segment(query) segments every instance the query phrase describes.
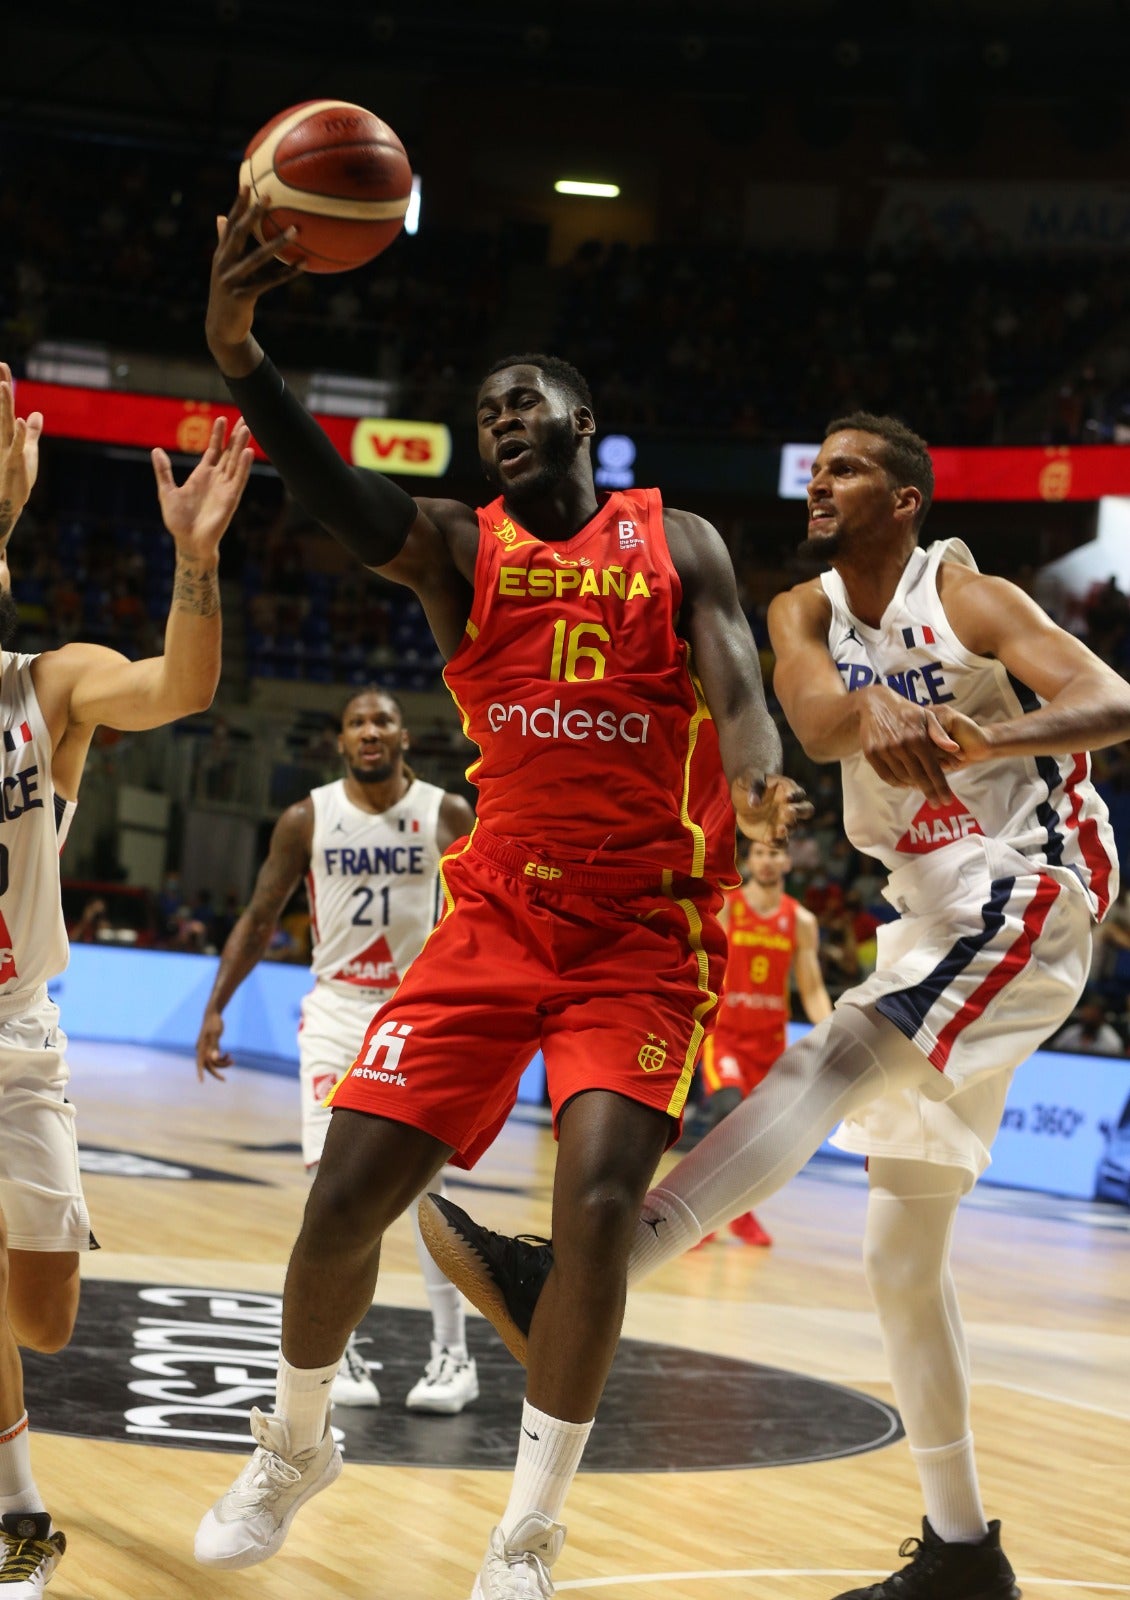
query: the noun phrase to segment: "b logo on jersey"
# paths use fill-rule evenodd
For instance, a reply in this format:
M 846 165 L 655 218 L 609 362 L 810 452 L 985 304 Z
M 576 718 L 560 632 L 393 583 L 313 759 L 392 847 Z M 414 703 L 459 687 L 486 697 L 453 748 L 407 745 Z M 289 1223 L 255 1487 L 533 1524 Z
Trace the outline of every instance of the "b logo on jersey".
M 642 548 L 644 541 L 638 536 L 636 523 L 630 520 L 619 520 L 618 527 L 619 549 L 624 550 Z
M 661 1070 L 665 1064 L 667 1057 L 666 1040 L 657 1038 L 655 1034 L 649 1034 L 647 1043 L 641 1046 L 637 1056 L 637 1063 L 645 1073 L 653 1073 Z

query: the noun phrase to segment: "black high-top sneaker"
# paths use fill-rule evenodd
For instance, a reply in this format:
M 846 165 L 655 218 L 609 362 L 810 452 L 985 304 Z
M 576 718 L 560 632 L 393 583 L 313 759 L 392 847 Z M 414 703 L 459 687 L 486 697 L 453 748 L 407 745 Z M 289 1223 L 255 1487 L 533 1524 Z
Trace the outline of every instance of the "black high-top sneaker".
M 509 1237 L 480 1226 L 462 1209 L 443 1196 L 428 1193 L 419 1202 L 418 1213 L 421 1234 L 432 1257 L 464 1296 L 490 1321 L 515 1359 L 525 1366 L 527 1355 L 527 1338 L 537 1300 L 554 1260 L 550 1241 L 534 1236 Z
M 1000 1521 L 990 1521 L 987 1535 L 978 1543 L 949 1543 L 940 1539 L 924 1517 L 921 1540 L 912 1537 L 905 1540 L 899 1548 L 900 1557 L 911 1557 L 910 1564 L 882 1582 L 840 1594 L 834 1600 L 1021 1600 L 1013 1570 L 1000 1545 Z

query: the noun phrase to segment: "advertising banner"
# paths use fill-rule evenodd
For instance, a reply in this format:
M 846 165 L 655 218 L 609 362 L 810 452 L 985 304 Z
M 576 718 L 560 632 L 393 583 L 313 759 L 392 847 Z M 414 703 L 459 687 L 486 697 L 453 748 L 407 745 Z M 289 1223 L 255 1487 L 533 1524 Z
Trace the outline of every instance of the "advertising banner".
M 892 184 L 886 189 L 871 239 L 874 245 L 913 253 L 925 248 L 943 255 L 1025 253 L 1123 252 L 1130 241 L 1130 184 L 1117 182 L 1011 183 L 912 182 Z
M 1096 501 L 1104 497 L 1130 494 L 1130 445 L 930 448 L 935 472 L 935 499 L 939 501 Z M 781 449 L 778 492 L 779 498 L 803 500 L 819 444 L 786 444 Z
M 235 404 L 141 394 L 126 391 L 19 380 L 16 386 L 16 410 L 23 417 L 36 410 L 43 411 L 49 436 L 146 449 L 161 447 L 173 453 L 198 454 L 205 448 L 215 419 L 223 415 L 231 425 L 241 414 Z M 398 475 L 439 477 L 447 470 L 451 455 L 451 436 L 447 426 L 433 422 L 314 413 L 317 420 L 342 456 L 352 464 Z M 265 459 L 262 451 L 254 444 L 258 459 Z
M 49 985 L 49 993 L 60 1007 L 62 1027 L 70 1038 L 115 1041 L 193 1053 L 203 1013 L 214 979 L 219 957 L 165 951 L 131 950 L 94 944 L 72 945 L 70 966 Z M 262 961 L 252 970 L 225 1008 L 224 1046 L 236 1064 L 298 1077 L 297 1035 L 302 998 L 312 986 L 311 974 L 304 966 Z M 518 1100 L 540 1105 L 543 1097 L 544 1065 L 539 1054 L 523 1076 Z

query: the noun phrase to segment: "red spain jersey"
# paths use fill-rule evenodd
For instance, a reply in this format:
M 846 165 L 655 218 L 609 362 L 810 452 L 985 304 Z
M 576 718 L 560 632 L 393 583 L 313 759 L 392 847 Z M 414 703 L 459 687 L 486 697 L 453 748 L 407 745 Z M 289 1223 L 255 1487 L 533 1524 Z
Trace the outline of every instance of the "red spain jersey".
M 465 731 L 482 752 L 467 773 L 479 790 L 477 814 L 481 827 L 539 853 L 577 863 L 647 867 L 716 884 L 734 882 L 734 815 L 720 760 L 716 733 L 684 641 L 674 631 L 682 590 L 667 546 L 660 493 L 652 488 L 610 493 L 584 528 L 566 542 L 543 542 L 509 518 L 500 498 L 478 512 L 480 534 L 471 611 L 464 638 L 443 674 L 463 717 Z
M 728 916 L 728 956 L 716 1033 L 758 1034 L 774 1040 L 773 1058 L 785 1048 L 789 1003 L 790 972 L 795 951 L 797 901 L 783 893 L 776 908 L 764 917 L 750 906 L 740 889 L 727 896 Z

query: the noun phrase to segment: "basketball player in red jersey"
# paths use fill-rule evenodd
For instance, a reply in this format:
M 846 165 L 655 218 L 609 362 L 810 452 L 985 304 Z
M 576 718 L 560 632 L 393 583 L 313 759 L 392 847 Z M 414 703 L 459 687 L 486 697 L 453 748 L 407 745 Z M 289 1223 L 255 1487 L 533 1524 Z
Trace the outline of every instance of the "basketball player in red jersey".
M 722 538 L 698 516 L 666 509 L 654 488 L 597 497 L 589 452 L 595 424 L 585 379 L 563 360 L 537 355 L 500 361 L 480 386 L 476 406 L 479 458 L 496 497 L 481 511 L 447 499 L 414 500 L 382 476 L 349 468 L 277 374 L 250 332 L 258 294 L 294 275 L 250 236 L 258 214 L 245 192 L 219 227 L 207 317 L 208 344 L 250 426 L 297 500 L 368 566 L 416 591 L 447 662 L 445 678 L 481 755 L 470 771 L 480 790 L 472 839 L 441 866 L 446 912 L 393 998 L 376 1013 L 355 1063 L 334 1093 L 330 1131 L 287 1274 L 275 1415 L 252 1418 L 257 1450 L 231 1490 L 205 1515 L 196 1537 L 197 1560 L 217 1566 L 249 1566 L 279 1549 L 297 1507 L 336 1477 L 342 1463 L 327 1422 L 327 1395 L 349 1334 L 372 1303 L 383 1233 L 448 1161 L 471 1166 L 502 1128 L 533 1050 L 543 1049 L 558 1145 L 553 1207 L 556 1259 L 529 1338 L 529 1379 L 512 1494 L 474 1585 L 478 1600 L 540 1600 L 554 1591 L 549 1571 L 565 1539 L 558 1517 L 587 1438 L 618 1339 L 626 1292 L 625 1260 L 640 1202 L 663 1151 L 672 1143 L 721 981 L 725 942 L 716 918 L 721 885 L 733 879 L 734 820 L 748 836 L 775 840 L 811 809 L 794 783 L 777 776 L 781 742 L 766 707 L 758 660 Z
M 786 1047 L 791 985 L 794 980 L 807 1018 L 813 1025 L 831 1014 L 832 1006 L 823 981 L 818 956 L 819 930 L 816 917 L 783 890 L 790 863 L 787 850 L 775 843 L 749 843 L 742 872 L 742 886 L 726 895 L 719 918 L 728 937 L 728 956 L 716 1028 L 703 1047 L 702 1070 L 706 1091 L 705 1128 L 713 1127 L 761 1083 Z M 749 1246 L 768 1246 L 773 1242 L 751 1209 L 730 1220 L 729 1230 Z M 708 1232 L 700 1243 L 709 1243 L 716 1235 Z

